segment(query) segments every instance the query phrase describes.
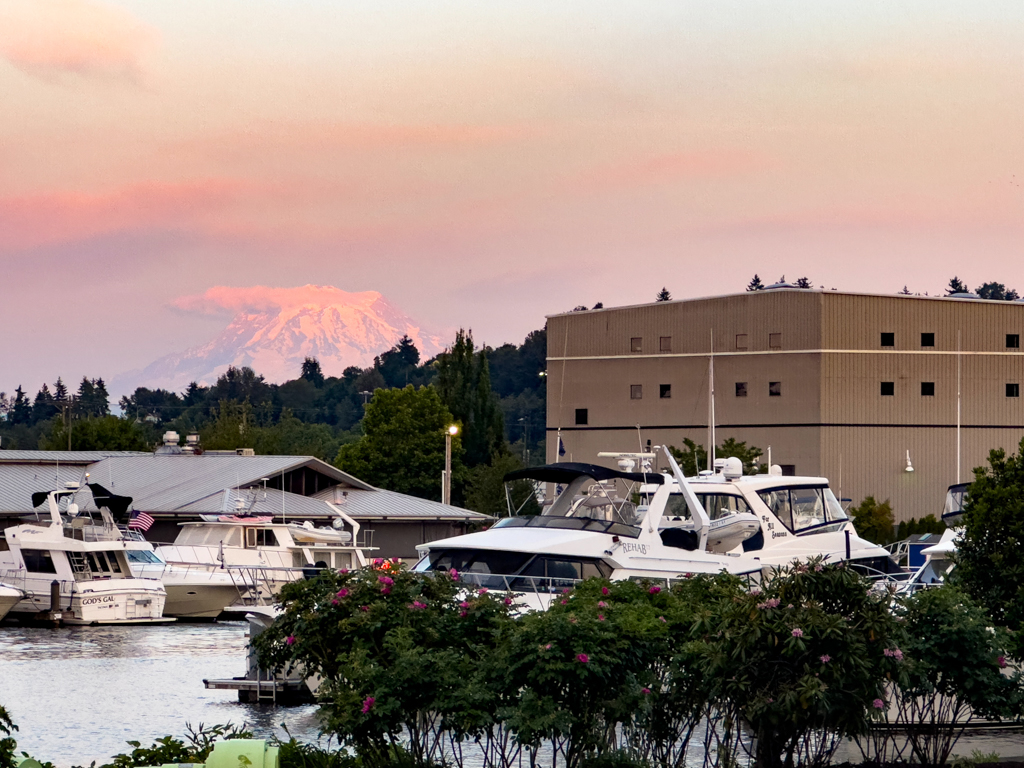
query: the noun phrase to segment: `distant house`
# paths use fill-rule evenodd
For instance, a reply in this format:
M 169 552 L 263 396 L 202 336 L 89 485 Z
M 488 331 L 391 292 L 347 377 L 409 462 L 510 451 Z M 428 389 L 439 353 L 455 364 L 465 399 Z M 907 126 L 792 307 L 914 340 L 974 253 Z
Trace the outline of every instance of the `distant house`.
M 0 529 L 44 513 L 44 508 L 32 508 L 31 493 L 51 490 L 72 481 L 96 483 L 119 495 L 132 497 L 134 509 L 150 514 L 156 521 L 145 535 L 153 542 L 173 542 L 180 523 L 199 520 L 204 516 L 245 513 L 273 517 L 275 522 L 310 521 L 324 525 L 336 517 L 332 504 L 360 524 L 359 543 L 377 548 L 374 556 L 415 559 L 417 544 L 463 533 L 469 526 L 483 524 L 491 518 L 465 509 L 377 488 L 314 457 L 223 454 L 196 454 L 159 450 L 155 453 L 96 451 L 0 451 Z M 78 504 L 87 511 L 92 503 L 87 492 Z

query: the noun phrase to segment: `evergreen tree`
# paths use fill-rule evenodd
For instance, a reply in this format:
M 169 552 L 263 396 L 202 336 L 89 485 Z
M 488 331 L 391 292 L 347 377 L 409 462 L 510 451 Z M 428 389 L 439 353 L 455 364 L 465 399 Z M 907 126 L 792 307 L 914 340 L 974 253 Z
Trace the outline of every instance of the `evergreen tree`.
M 187 387 L 182 399 L 185 406 L 190 407 L 202 404 L 208 391 L 207 387 L 202 387 L 193 381 Z
M 302 365 L 301 374 L 301 378 L 311 383 L 318 388 L 324 387 L 325 379 L 319 362 L 316 358 L 306 357 Z
M 911 295 L 911 293 L 906 285 L 905 285 L 902 290 L 898 292 L 901 295 Z
M 802 277 L 797 280 L 796 285 L 798 288 L 809 289 L 813 287 L 808 277 Z
M 593 305 L 593 309 L 602 309 L 603 307 L 603 302 L 598 302 Z
M 850 512 L 856 531 L 862 538 L 880 545 L 885 545 L 893 541 L 895 530 L 894 516 L 889 500 L 878 504 L 873 496 L 868 496 L 856 507 L 851 508 Z
M 1017 299 L 1018 295 L 1016 291 L 1011 289 L 1007 289 L 1004 284 L 996 282 L 988 282 L 975 289 L 975 292 L 981 299 L 1005 301 L 1013 301 Z
M 672 297 L 670 293 L 667 289 L 667 287 L 663 287 L 656 295 L 656 301 L 659 302 L 670 301 Z
M 968 293 L 969 291 L 966 285 L 955 275 L 949 282 L 946 292 L 947 295 L 952 295 L 958 293 Z
M 765 286 L 764 285 L 758 274 L 755 273 L 752 280 L 748 284 L 746 291 L 754 291 L 763 290 Z
M 57 402 L 62 402 L 67 400 L 68 396 L 68 391 L 66 386 L 63 382 L 61 377 L 58 378 L 54 386 L 53 400 Z
M 32 417 L 32 408 L 20 384 L 15 391 L 15 397 L 8 413 L 8 420 L 11 424 L 18 425 L 30 425 Z
M 404 335 L 394 347 L 384 353 L 375 361 L 375 365 L 379 370 L 387 385 L 391 387 L 402 387 L 410 383 L 410 378 L 415 372 L 420 360 L 420 354 L 414 343 L 408 336 Z
M 43 383 L 33 402 L 32 413 L 32 422 L 37 423 L 51 419 L 58 413 L 58 409 L 46 383 Z

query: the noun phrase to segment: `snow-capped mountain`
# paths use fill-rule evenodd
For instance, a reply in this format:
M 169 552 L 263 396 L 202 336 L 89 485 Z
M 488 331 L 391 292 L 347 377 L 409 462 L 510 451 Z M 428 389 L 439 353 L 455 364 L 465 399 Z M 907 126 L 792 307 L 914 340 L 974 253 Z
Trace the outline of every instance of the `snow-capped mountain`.
M 299 288 L 238 288 L 216 287 L 199 296 L 182 298 L 174 303 L 180 310 L 205 312 L 232 311 L 236 313 L 227 328 L 209 343 L 162 357 L 145 368 L 120 375 L 112 383 L 117 392 L 129 392 L 140 386 L 181 392 L 191 381 L 210 386 L 230 366 L 249 366 L 268 381 L 278 383 L 298 377 L 305 357 L 317 357 L 326 376 L 340 376 L 348 366 L 368 367 L 379 354 L 391 348 L 404 334 L 410 337 L 425 360 L 443 350 L 440 337 L 429 334 L 376 291 L 349 293 L 331 286 L 306 286 Z

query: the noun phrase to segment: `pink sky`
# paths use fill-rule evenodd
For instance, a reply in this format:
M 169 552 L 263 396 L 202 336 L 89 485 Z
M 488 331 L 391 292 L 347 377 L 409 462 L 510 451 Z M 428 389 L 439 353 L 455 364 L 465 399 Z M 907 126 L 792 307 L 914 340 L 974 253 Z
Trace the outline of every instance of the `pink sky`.
M 768 281 L 807 275 L 818 285 L 854 290 L 939 292 L 954 273 L 972 286 L 995 279 L 1024 292 L 1024 6 L 1011 2 L 811 2 L 588 2 L 488 4 L 457 0 L 130 2 L 91 0 L 5 0 L 0 3 L 0 250 L 4 289 L 0 310 L 0 390 L 37 389 L 41 381 L 116 374 L 209 339 L 226 318 L 176 310 L 176 301 L 216 286 L 333 285 L 346 292 L 377 290 L 427 328 L 472 327 L 478 341 L 518 341 L 548 314 L 602 300 L 606 306 L 650 300 L 664 284 L 677 298 L 739 291 L 755 271 Z

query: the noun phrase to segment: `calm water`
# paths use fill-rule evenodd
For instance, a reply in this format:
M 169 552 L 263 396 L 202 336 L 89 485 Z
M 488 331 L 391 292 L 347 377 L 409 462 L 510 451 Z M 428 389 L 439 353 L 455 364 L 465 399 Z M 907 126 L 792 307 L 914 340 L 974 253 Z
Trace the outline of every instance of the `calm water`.
M 186 722 L 193 724 L 245 723 L 260 736 L 282 735 L 281 722 L 297 737 L 315 738 L 318 730 L 314 706 L 272 708 L 266 705 L 238 704 L 235 691 L 205 690 L 202 679 L 235 677 L 244 673 L 247 626 L 245 622 L 112 627 L 34 628 L 0 624 L 0 700 L 21 730 L 16 734 L 19 749 L 63 767 L 106 761 L 115 754 L 130 751 L 126 739 L 140 740 L 147 747 L 155 737 L 184 734 Z

